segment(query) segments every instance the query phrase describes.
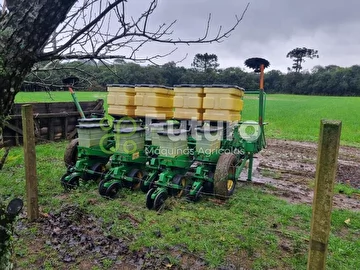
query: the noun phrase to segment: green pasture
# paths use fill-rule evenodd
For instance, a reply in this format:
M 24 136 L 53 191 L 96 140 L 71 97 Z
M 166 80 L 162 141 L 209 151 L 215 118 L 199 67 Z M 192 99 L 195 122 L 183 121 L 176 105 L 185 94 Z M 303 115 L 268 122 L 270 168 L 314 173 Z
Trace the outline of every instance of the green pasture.
M 341 141 L 343 145 L 347 145 L 360 146 L 360 115 L 358 112 L 360 104 L 360 97 L 336 97 L 314 96 L 288 95 L 273 94 L 267 96 L 265 121 L 269 123 L 266 128 L 266 135 L 270 138 L 277 138 L 302 141 L 317 141 L 318 139 L 320 120 L 323 119 L 342 120 L 342 132 Z M 65 101 L 71 102 L 72 98 L 68 91 L 62 92 L 52 92 L 46 93 L 42 92 L 26 93 L 19 93 L 16 97 L 16 102 L 42 102 Z M 244 101 L 243 120 L 257 120 L 258 105 L 256 95 L 247 95 Z M 80 101 L 95 100 L 101 98 L 106 99 L 106 92 L 77 92 L 76 95 Z
M 50 92 L 21 92 L 16 95 L 15 101 L 16 103 L 33 102 L 72 102 L 73 100 L 71 94 L 67 91 L 54 91 Z M 107 92 L 76 92 L 76 95 L 79 101 L 90 101 L 98 99 L 102 99 L 106 100 Z
M 286 95 L 275 94 L 271 95 L 267 95 L 266 110 L 266 114 L 265 121 L 269 123 L 266 129 L 267 137 L 303 141 L 318 141 L 320 122 L 321 119 L 342 120 L 342 131 L 341 140 L 343 145 L 349 145 L 360 146 L 360 121 L 358 112 L 360 103 L 360 97 L 334 97 L 316 96 Z M 256 116 L 257 101 L 251 96 L 245 99 L 243 114 L 244 119 L 254 119 Z

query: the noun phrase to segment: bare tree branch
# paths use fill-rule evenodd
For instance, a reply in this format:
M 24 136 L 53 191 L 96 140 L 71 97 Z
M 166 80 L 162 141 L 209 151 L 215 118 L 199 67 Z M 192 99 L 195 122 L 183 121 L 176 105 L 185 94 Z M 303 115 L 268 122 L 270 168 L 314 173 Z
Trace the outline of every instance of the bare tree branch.
M 105 8 L 102 0 L 86 0 L 83 5 L 72 12 L 62 26 L 56 31 L 57 35 L 56 43 L 58 46 L 47 47 L 48 50 L 38 55 L 39 60 L 44 61 L 80 59 L 119 59 L 137 60 L 137 53 L 149 42 L 153 42 L 177 45 L 185 44 L 185 45 L 206 43 L 221 42 L 230 36 L 243 19 L 249 7 L 249 2 L 245 7 L 240 17 L 236 15 L 234 24 L 226 29 L 220 25 L 215 35 L 210 35 L 212 17 L 210 13 L 205 26 L 205 31 L 201 37 L 196 39 L 187 39 L 177 38 L 173 36 L 173 28 L 177 21 L 175 20 L 168 24 L 162 23 L 157 29 L 153 31 L 149 29 L 149 19 L 159 4 L 156 0 L 151 0 L 145 11 L 139 14 L 137 18 L 133 16 L 126 16 L 128 2 L 125 0 L 118 0 L 108 1 Z M 168 53 L 140 58 L 144 61 L 152 62 L 160 58 L 169 55 L 177 49 L 171 49 Z M 117 27 L 113 26 L 116 18 Z
M 92 22 L 88 24 L 73 36 L 63 45 L 56 50 L 48 53 L 44 53 L 41 57 L 42 58 L 50 57 L 59 53 L 66 49 L 76 40 L 83 34 L 87 31 L 91 29 L 93 27 L 100 21 L 120 3 L 121 3 L 127 0 L 118 0 L 113 3 L 109 5 L 106 9 L 97 16 Z

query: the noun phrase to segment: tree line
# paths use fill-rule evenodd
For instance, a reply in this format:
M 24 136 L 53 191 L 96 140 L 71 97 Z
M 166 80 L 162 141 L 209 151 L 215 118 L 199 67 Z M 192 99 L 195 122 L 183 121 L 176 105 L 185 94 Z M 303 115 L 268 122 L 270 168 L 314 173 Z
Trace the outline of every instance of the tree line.
M 152 65 L 145 66 L 134 63 L 130 63 L 119 60 L 110 65 L 106 64 L 91 62 L 77 61 L 67 63 L 57 64 L 56 69 L 50 69 L 34 74 L 30 74 L 23 85 L 21 91 L 63 90 L 63 85 L 62 80 L 67 77 L 74 76 L 79 78 L 79 83 L 75 85 L 75 89 L 93 91 L 106 91 L 107 84 L 151 84 L 171 86 L 179 84 L 199 84 L 203 85 L 212 84 L 222 84 L 237 85 L 249 90 L 258 89 L 259 75 L 252 72 L 247 72 L 238 67 L 231 67 L 222 69 L 214 67 L 205 70 L 198 66 L 193 65 L 191 69 L 178 66 L 173 61 L 160 66 Z M 268 70 L 265 74 L 265 89 L 267 93 L 301 94 L 308 95 L 360 96 L 360 66 L 356 65 L 349 67 L 341 67 L 334 65 L 327 66 L 316 66 L 310 71 L 295 72 L 291 71 L 284 73 L 278 70 Z

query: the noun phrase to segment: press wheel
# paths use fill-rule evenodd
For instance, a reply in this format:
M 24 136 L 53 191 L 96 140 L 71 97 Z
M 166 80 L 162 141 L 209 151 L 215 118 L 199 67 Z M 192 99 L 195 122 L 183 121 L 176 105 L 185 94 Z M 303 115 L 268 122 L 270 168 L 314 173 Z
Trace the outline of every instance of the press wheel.
M 187 201 L 191 202 L 195 202 L 199 201 L 202 195 L 203 190 L 203 186 L 201 186 L 198 190 L 195 195 L 192 195 L 188 194 L 186 198 L 187 200 Z
M 178 174 L 174 176 L 171 182 L 175 185 L 179 185 L 181 187 L 179 188 L 171 188 L 170 191 L 171 196 L 180 197 L 184 194 L 185 189 L 186 185 L 186 179 L 184 175 L 182 175 Z
M 140 188 L 142 181 L 143 183 L 144 174 L 145 176 L 144 172 L 139 169 L 133 169 L 128 173 L 128 177 L 131 177 L 132 179 L 132 181 L 131 182 L 125 181 L 123 182 L 126 182 L 127 187 L 131 188 L 132 190 L 136 190 Z
M 121 189 L 121 187 L 120 183 L 116 182 L 113 183 L 106 189 L 105 196 L 111 198 L 115 198 L 115 197 L 120 189 Z
M 79 176 L 72 176 L 67 182 L 65 179 L 68 175 L 65 174 L 61 179 L 61 183 L 65 190 L 70 190 L 78 188 L 79 184 Z
M 106 197 L 106 194 L 107 188 L 104 186 L 107 181 L 106 180 L 102 180 L 99 184 L 99 186 L 98 190 L 100 195 L 104 197 L 105 195 Z
M 103 175 L 106 171 L 106 165 L 101 163 L 95 163 L 91 168 L 92 171 L 94 171 L 94 173 L 91 178 L 93 180 L 98 183 L 99 183 Z
M 151 198 L 152 194 L 155 192 L 156 188 L 152 188 L 147 192 L 146 201 L 146 206 L 150 211 L 153 208 L 154 204 L 154 199 Z
M 203 188 L 202 192 L 209 194 L 213 194 L 214 190 L 214 182 L 212 181 L 205 180 L 203 184 Z M 208 177 L 212 179 L 214 178 L 214 172 L 210 171 L 209 173 L 208 171 Z
M 163 205 L 168 196 L 166 192 L 165 191 L 161 191 L 155 198 L 154 200 L 153 209 L 157 211 L 160 210 L 160 209 Z

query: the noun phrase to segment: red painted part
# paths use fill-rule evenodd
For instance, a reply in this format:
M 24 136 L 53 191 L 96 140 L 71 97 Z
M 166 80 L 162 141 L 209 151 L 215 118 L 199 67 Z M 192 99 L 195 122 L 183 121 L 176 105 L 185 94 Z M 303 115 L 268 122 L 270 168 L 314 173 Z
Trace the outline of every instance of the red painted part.
M 260 90 L 264 90 L 264 64 L 261 64 L 260 67 Z

